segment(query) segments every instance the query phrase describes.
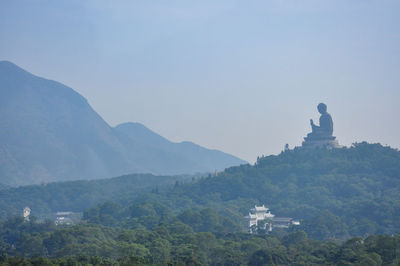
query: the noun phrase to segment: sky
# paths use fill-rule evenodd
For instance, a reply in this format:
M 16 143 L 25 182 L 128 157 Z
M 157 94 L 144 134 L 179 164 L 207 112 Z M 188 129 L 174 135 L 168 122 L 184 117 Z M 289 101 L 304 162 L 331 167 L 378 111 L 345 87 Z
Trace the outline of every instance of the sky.
M 303 138 L 311 131 L 309 120 L 318 121 L 319 115 L 316 108 L 319 102 L 325 102 L 334 122 L 334 133 L 340 144 L 348 146 L 356 142 L 366 141 L 400 148 L 400 1 L 344 0 L 271 0 L 229 1 L 193 0 L 189 1 L 161 0 L 148 1 L 68 0 L 1 0 L 0 5 L 0 60 L 8 60 L 36 75 L 61 82 L 83 95 L 97 112 L 112 126 L 125 122 L 139 122 L 173 142 L 192 141 L 200 145 L 233 154 L 252 163 L 261 155 L 278 154 L 287 142 L 290 148 L 301 145 Z

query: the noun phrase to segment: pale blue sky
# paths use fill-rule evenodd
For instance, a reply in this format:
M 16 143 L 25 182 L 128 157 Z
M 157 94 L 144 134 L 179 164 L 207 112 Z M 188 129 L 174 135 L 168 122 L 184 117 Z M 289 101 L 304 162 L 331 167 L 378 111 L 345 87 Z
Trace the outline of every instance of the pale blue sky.
M 0 60 L 9 60 L 37 75 L 56 80 L 73 88 L 84 96 L 98 113 L 111 125 L 130 121 L 141 122 L 151 129 L 173 141 L 189 140 L 209 148 L 219 149 L 253 162 L 258 155 L 279 153 L 287 142 L 291 147 L 301 145 L 302 138 L 310 131 L 309 119 L 318 120 L 317 103 L 326 102 L 335 124 L 334 133 L 341 144 L 349 145 L 357 141 L 379 142 L 399 148 L 400 142 L 400 1 L 338 0 L 294 1 L 290 0 L 262 1 L 133 1 L 37 0 L 33 1 L 3 0 L 0 4 Z

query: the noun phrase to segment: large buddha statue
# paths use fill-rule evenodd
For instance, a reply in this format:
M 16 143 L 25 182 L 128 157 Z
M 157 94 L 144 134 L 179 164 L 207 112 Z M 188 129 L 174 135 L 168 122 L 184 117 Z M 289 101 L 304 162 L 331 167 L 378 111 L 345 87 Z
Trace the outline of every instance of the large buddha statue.
M 315 125 L 312 119 L 311 118 L 310 123 L 312 128 L 312 132 L 308 134 L 308 137 L 323 138 L 330 138 L 332 137 L 333 129 L 333 122 L 331 116 L 327 111 L 327 107 L 325 103 L 320 103 L 317 108 L 318 110 L 321 115 L 319 121 L 319 126 Z
M 333 123 L 331 115 L 327 111 L 327 107 L 325 103 L 320 103 L 317 108 L 321 115 L 319 121 L 319 125 L 314 124 L 312 118 L 310 121 L 312 132 L 307 135 L 304 139 L 303 146 L 313 147 L 317 146 L 336 147 L 340 147 L 336 140 L 336 137 L 332 136 L 333 132 Z

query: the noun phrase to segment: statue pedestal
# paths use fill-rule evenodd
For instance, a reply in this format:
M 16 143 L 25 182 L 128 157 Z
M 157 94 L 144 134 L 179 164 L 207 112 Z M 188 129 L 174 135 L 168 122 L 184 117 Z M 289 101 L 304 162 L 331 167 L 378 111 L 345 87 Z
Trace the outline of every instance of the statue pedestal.
M 341 148 L 341 147 L 336 139 L 337 138 L 333 136 L 329 136 L 323 137 L 325 136 L 312 136 L 309 134 L 308 136 L 304 138 L 302 145 L 303 148 L 325 148 L 330 149 L 337 148 Z

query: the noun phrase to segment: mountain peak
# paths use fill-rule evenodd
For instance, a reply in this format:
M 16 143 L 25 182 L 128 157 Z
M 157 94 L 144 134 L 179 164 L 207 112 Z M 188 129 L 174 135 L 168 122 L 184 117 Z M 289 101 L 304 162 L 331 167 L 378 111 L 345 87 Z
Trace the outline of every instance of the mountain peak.
M 58 82 L 38 77 L 28 72 L 8 61 L 0 61 L 0 125 L 4 125 L 0 131 L 0 183 L 18 185 L 45 182 L 78 179 L 97 179 L 131 173 L 178 174 L 189 174 L 199 172 L 208 172 L 243 163 L 243 161 L 233 156 L 217 151 L 172 142 L 152 131 L 140 123 L 124 123 L 112 128 L 93 110 L 84 97 L 72 89 Z
M 4 61 L 0 61 L 0 77 L 2 77 L 3 78 L 12 75 L 10 76 L 21 75 L 33 75 L 15 64 L 9 61 L 3 60 Z
M 19 67 L 10 61 L 4 60 L 0 60 L 0 67 L 14 67 L 22 69 L 22 68 Z
M 151 143 L 162 143 L 169 142 L 167 139 L 154 132 L 142 124 L 141 123 L 133 122 L 128 122 L 117 125 L 114 129 L 115 131 L 130 137 L 132 139 L 140 139 L 141 141 L 145 141 Z
M 118 124 L 115 128 L 131 129 L 150 130 L 146 126 L 140 123 L 136 122 L 123 122 L 125 123 Z

